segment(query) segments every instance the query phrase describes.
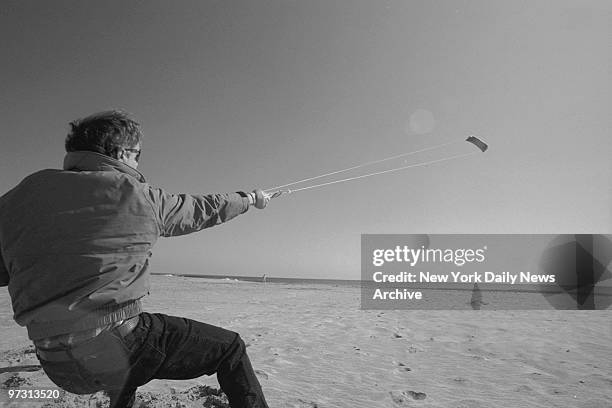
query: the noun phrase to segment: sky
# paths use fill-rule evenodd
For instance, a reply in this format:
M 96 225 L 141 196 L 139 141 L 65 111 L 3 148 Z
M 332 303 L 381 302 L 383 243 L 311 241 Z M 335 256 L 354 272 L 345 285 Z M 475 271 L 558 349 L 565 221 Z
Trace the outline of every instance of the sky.
M 127 110 L 142 124 L 145 134 L 140 169 L 150 183 L 171 192 L 199 194 L 267 188 L 404 153 L 452 142 L 438 149 L 337 175 L 336 179 L 473 152 L 464 139 L 475 134 L 491 146 L 487 152 L 382 175 L 297 192 L 274 199 L 265 210 L 253 209 L 226 224 L 183 237 L 161 239 L 154 250 L 152 272 L 346 279 L 360 279 L 360 234 L 519 233 L 523 234 L 612 233 L 611 117 L 612 89 L 610 49 L 612 2 L 591 0 L 487 1 L 282 0 L 257 1 L 3 1 L 0 8 L 0 121 L 0 195 L 37 170 L 61 167 L 69 121 L 112 107 Z

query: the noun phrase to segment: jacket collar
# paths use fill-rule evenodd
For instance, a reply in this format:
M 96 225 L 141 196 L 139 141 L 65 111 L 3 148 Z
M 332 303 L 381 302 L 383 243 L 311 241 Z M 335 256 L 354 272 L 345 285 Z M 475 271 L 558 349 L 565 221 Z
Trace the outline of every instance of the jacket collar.
M 141 173 L 132 167 L 111 157 L 99 153 L 88 151 L 76 151 L 72 152 L 68 152 L 64 158 L 63 169 L 65 170 L 90 171 L 108 171 L 115 170 L 129 175 L 144 183 L 145 179 Z

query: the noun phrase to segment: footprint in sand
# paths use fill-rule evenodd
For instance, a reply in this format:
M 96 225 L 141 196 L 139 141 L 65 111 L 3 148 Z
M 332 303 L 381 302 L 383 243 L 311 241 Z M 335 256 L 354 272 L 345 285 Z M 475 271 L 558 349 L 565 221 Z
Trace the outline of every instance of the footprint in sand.
M 393 363 L 396 367 L 395 371 L 398 372 L 408 372 L 412 371 L 410 367 L 409 367 L 405 364 L 401 362 L 393 361 Z
M 269 378 L 268 374 L 265 371 L 257 369 L 256 368 L 255 372 L 257 376 L 263 378 L 267 380 Z
M 390 392 L 391 399 L 394 403 L 399 406 L 408 406 L 409 403 L 414 400 L 423 400 L 426 398 L 426 394 L 421 392 L 417 392 L 410 390 L 399 392 Z
M 279 356 L 280 355 L 282 351 L 280 348 L 274 347 L 268 347 L 267 352 L 272 355 L 277 356 Z
M 25 385 L 32 385 L 31 380 L 23 377 L 18 374 L 13 374 L 6 380 L 2 383 L 3 388 L 17 388 L 21 387 Z

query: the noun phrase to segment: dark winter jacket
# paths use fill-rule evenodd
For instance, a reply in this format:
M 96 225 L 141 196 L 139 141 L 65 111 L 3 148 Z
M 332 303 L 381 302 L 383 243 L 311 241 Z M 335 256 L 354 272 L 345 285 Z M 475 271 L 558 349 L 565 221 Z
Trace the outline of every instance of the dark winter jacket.
M 97 153 L 81 151 L 67 153 L 63 170 L 47 169 L 30 175 L 0 199 L 0 286 L 8 286 L 16 322 L 28 328 L 29 338 L 35 339 L 103 326 L 138 314 L 141 310 L 140 299 L 149 292 L 149 260 L 152 248 L 159 236 L 183 235 L 225 222 L 247 211 L 250 202 L 243 193 L 201 195 L 171 194 L 149 185 L 137 170 L 117 160 Z

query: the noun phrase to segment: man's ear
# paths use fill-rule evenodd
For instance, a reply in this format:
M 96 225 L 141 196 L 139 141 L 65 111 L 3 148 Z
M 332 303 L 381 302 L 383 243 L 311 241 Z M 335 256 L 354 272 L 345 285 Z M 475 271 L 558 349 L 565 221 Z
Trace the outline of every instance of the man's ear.
M 113 149 L 111 156 L 117 160 L 121 160 L 123 155 L 125 155 L 125 151 L 117 147 Z

